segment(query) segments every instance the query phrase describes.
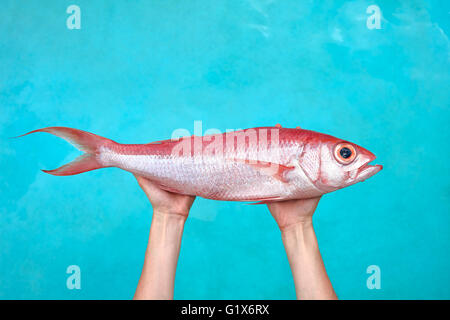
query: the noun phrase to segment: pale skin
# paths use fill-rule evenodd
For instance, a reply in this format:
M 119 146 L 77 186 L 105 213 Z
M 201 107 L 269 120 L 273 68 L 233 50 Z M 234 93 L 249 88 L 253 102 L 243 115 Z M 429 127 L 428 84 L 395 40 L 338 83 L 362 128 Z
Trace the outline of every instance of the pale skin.
M 144 264 L 135 294 L 133 299 L 173 299 L 176 268 L 179 255 L 184 224 L 187 218 L 195 197 L 177 194 L 162 190 L 149 180 L 140 176 L 136 176 L 138 182 L 152 204 L 153 214 L 148 244 L 145 256 Z M 280 229 L 281 235 L 293 276 L 297 299 L 337 299 L 336 295 L 326 272 L 319 249 L 312 222 L 312 216 L 321 198 L 284 201 L 268 204 L 268 208 Z

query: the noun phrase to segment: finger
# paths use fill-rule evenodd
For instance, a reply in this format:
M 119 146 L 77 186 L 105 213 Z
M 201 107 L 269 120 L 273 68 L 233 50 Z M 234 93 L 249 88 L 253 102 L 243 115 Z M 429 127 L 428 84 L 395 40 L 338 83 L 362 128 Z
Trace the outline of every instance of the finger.
M 160 189 L 155 183 L 148 179 L 139 175 L 133 173 L 133 174 L 137 180 L 137 181 L 139 185 L 144 191 L 147 194 L 151 194 L 149 193 L 160 191 Z

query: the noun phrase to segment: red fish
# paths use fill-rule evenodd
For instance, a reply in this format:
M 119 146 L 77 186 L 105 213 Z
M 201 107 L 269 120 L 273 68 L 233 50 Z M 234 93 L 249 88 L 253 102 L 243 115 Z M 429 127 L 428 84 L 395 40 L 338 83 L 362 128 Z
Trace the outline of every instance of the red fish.
M 201 137 L 197 136 L 186 137 L 174 140 L 167 140 L 146 144 L 121 144 L 88 132 L 66 127 L 50 127 L 32 131 L 24 135 L 36 132 L 46 132 L 63 138 L 85 153 L 73 161 L 55 170 L 42 170 L 47 173 L 59 176 L 73 175 L 100 168 L 115 167 L 146 177 L 165 190 L 179 194 L 194 195 L 210 199 L 236 201 L 258 201 L 264 203 L 293 199 L 303 199 L 319 196 L 365 180 L 381 170 L 383 166 L 368 164 L 376 158 L 371 152 L 353 143 L 324 134 L 308 130 L 288 128 L 277 127 L 262 127 Z

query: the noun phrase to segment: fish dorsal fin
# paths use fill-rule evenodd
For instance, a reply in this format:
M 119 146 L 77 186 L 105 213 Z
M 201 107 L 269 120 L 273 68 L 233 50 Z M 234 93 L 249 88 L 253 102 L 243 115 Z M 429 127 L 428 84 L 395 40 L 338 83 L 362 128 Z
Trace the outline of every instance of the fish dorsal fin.
M 241 163 L 248 165 L 266 175 L 269 175 L 282 182 L 287 183 L 288 181 L 285 176 L 285 173 L 296 168 L 293 166 L 287 166 L 271 162 L 259 161 L 244 159 L 230 159 L 233 161 Z
M 179 138 L 175 139 L 168 139 L 166 140 L 154 141 L 146 144 L 151 145 L 158 145 L 165 144 L 173 142 L 178 142 L 183 138 Z

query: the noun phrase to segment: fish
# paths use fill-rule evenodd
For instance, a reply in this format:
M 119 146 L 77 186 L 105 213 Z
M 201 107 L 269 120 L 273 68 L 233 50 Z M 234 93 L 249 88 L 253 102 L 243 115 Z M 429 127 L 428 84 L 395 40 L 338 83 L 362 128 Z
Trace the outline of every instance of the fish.
M 148 179 L 164 190 L 179 194 L 197 196 L 212 200 L 255 202 L 259 204 L 296 199 L 308 199 L 338 190 L 365 180 L 382 170 L 382 165 L 370 165 L 377 157 L 366 149 L 351 142 L 326 134 L 299 128 L 285 128 L 278 125 L 271 127 L 259 127 L 202 136 L 190 136 L 141 144 L 122 144 L 89 132 L 67 127 L 50 127 L 34 130 L 23 135 L 39 132 L 46 132 L 66 140 L 84 153 L 73 161 L 53 170 L 41 170 L 46 173 L 57 176 L 69 176 L 103 168 L 116 167 Z

